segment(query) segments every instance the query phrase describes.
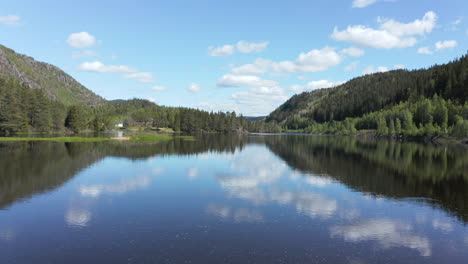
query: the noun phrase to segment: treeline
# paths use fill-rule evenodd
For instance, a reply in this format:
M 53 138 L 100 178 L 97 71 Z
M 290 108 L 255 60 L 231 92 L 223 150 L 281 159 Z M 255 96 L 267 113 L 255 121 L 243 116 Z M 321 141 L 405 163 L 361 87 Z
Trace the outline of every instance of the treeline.
M 462 105 L 450 100 L 447 101 L 439 96 L 435 96 L 431 99 L 423 98 L 406 102 L 402 102 L 388 109 L 378 111 L 366 114 L 361 117 L 355 118 L 347 118 L 342 121 L 334 121 L 322 123 L 313 123 L 303 130 L 308 133 L 321 134 L 351 134 L 364 131 L 376 131 L 377 134 L 384 136 L 418 136 L 429 137 L 437 135 L 448 135 L 460 138 L 464 137 L 468 137 L 468 103 Z
M 0 134 L 6 134 L 19 131 L 38 131 L 42 132 L 49 131 L 58 131 L 63 129 L 67 109 L 61 104 L 50 100 L 41 89 L 31 89 L 21 84 L 17 81 L 13 79 L 0 79 Z
M 169 107 L 159 106 L 146 100 L 139 99 L 110 101 L 100 105 L 92 106 L 84 106 L 76 105 L 68 107 L 49 99 L 41 89 L 31 89 L 13 79 L 0 80 L 0 134 L 8 134 L 18 132 L 44 132 L 69 130 L 75 132 L 86 130 L 100 131 L 115 129 L 117 124 L 122 123 L 124 127 L 157 128 L 169 128 L 175 131 L 194 133 L 195 132 L 218 132 L 222 133 L 235 132 L 279 132 L 279 127 L 274 123 L 266 124 L 263 120 L 249 121 L 233 112 L 208 112 L 202 110 L 178 107 Z
M 396 106 L 405 102 L 415 102 L 422 97 L 431 99 L 436 95 L 455 105 L 464 105 L 468 100 L 468 54 L 447 64 L 434 66 L 428 69 L 415 70 L 411 71 L 399 70 L 362 76 L 354 79 L 334 88 L 324 89 L 304 93 L 294 96 L 269 115 L 266 120 L 278 122 L 284 129 L 303 129 L 316 123 L 325 123 L 335 121 L 343 121 L 349 118 L 361 117 L 367 114 Z M 430 122 L 422 121 L 423 125 Z M 420 122 L 416 121 L 416 127 Z

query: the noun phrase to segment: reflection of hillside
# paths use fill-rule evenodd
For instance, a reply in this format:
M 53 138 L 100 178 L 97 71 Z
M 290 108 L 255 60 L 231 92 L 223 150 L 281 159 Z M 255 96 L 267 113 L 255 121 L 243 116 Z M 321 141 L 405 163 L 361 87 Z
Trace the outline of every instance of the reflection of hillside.
M 266 143 L 269 148 L 291 166 L 302 171 L 314 172 L 316 174 L 325 174 L 334 178 L 354 189 L 379 195 L 398 198 L 427 198 L 426 202 L 439 205 L 468 222 L 468 149 L 461 147 L 439 147 L 414 143 L 380 142 L 367 142 L 345 137 L 301 137 L 281 136 L 269 138 Z
M 48 191 L 58 187 L 74 176 L 80 170 L 89 166 L 100 159 L 100 155 L 89 146 L 94 145 L 45 142 L 20 142 L 22 143 L 4 144 L 0 144 L 0 167 L 2 171 L 0 178 L 0 208 L 7 206 L 19 199 L 28 198 L 34 194 Z
M 173 154 L 182 155 L 201 153 L 208 151 L 227 152 L 233 152 L 238 147 L 243 147 L 243 137 L 231 136 L 199 136 L 196 141 L 186 141 L 179 139 L 151 144 L 136 144 L 125 142 L 81 143 L 35 142 L 0 143 L 0 166 L 1 170 L 0 181 L 0 209 L 8 206 L 20 199 L 28 198 L 35 194 L 46 192 L 56 188 L 68 181 L 81 170 L 106 157 L 123 157 L 133 159 L 147 158 L 158 155 L 169 155 Z

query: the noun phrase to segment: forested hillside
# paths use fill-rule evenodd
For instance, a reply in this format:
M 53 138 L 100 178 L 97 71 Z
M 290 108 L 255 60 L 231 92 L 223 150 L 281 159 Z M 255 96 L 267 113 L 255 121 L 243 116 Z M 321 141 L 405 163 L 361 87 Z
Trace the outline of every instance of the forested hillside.
M 271 124 L 266 125 L 263 121 L 250 122 L 235 113 L 211 112 L 187 108 L 159 106 L 146 100 L 139 99 L 110 101 L 94 106 L 85 106 L 77 105 L 67 106 L 48 98 L 42 89 L 31 89 L 17 80 L 11 79 L 5 80 L 0 78 L 0 134 L 9 134 L 17 132 L 38 132 L 61 131 L 67 130 L 75 132 L 86 130 L 101 131 L 116 128 L 115 125 L 121 123 L 126 127 L 136 127 L 152 129 L 163 128 L 170 128 L 175 131 L 192 132 L 228 132 L 257 131 L 262 132 L 275 131 L 276 126 Z
M 52 100 L 68 106 L 75 104 L 95 105 L 104 103 L 106 101 L 79 83 L 73 78 L 54 65 L 37 61 L 32 58 L 25 55 L 19 54 L 10 49 L 0 45 L 0 79 L 12 79 L 16 80 L 27 87 L 36 90 L 41 90 L 45 96 Z
M 210 112 L 187 108 L 159 106 L 146 100 L 139 99 L 110 101 L 97 105 L 84 107 L 80 105 L 67 106 L 47 97 L 43 89 L 31 89 L 17 80 L 11 79 L 5 80 L 0 78 L 0 134 L 9 134 L 17 132 L 34 132 L 67 131 L 79 132 L 85 130 L 100 131 L 114 129 L 116 124 L 122 123 L 126 127 L 137 127 L 144 129 L 170 128 L 175 131 L 190 132 L 243 132 L 247 131 L 264 132 L 279 132 L 279 128 L 274 123 L 268 124 L 261 120 L 257 121 L 249 121 L 233 112 Z
M 414 135 L 422 135 L 446 133 L 458 123 L 460 127 L 465 127 L 464 120 L 468 119 L 468 54 L 445 65 L 437 65 L 427 69 L 409 71 L 405 70 L 398 70 L 382 73 L 377 73 L 356 78 L 334 88 L 322 89 L 295 95 L 269 115 L 265 121 L 270 122 L 278 122 L 284 129 L 304 129 L 308 132 L 315 133 L 348 133 L 364 129 L 379 129 L 380 134 L 395 134 L 402 133 Z M 404 127 L 397 133 L 397 127 L 401 127 L 405 121 L 408 127 Z

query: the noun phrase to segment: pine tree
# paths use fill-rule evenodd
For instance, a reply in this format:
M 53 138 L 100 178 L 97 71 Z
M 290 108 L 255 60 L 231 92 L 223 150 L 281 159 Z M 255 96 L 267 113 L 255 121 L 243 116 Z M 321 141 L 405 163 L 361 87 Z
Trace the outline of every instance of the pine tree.
M 78 106 L 72 106 L 69 111 L 65 123 L 66 127 L 76 133 L 77 133 L 85 128 L 85 121 L 82 109 Z

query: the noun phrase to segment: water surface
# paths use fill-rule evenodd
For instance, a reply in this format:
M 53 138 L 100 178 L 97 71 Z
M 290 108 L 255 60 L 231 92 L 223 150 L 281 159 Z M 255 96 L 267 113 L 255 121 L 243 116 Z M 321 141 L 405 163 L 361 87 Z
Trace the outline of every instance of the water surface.
M 33 142 L 0 143 L 0 263 L 409 263 L 468 263 L 468 149 L 460 146 L 439 146 L 410 143 L 360 141 L 352 138 L 293 135 L 258 135 L 242 136 L 212 135 L 197 137 L 197 141 L 176 140 L 151 144 L 120 142 L 81 143 Z

